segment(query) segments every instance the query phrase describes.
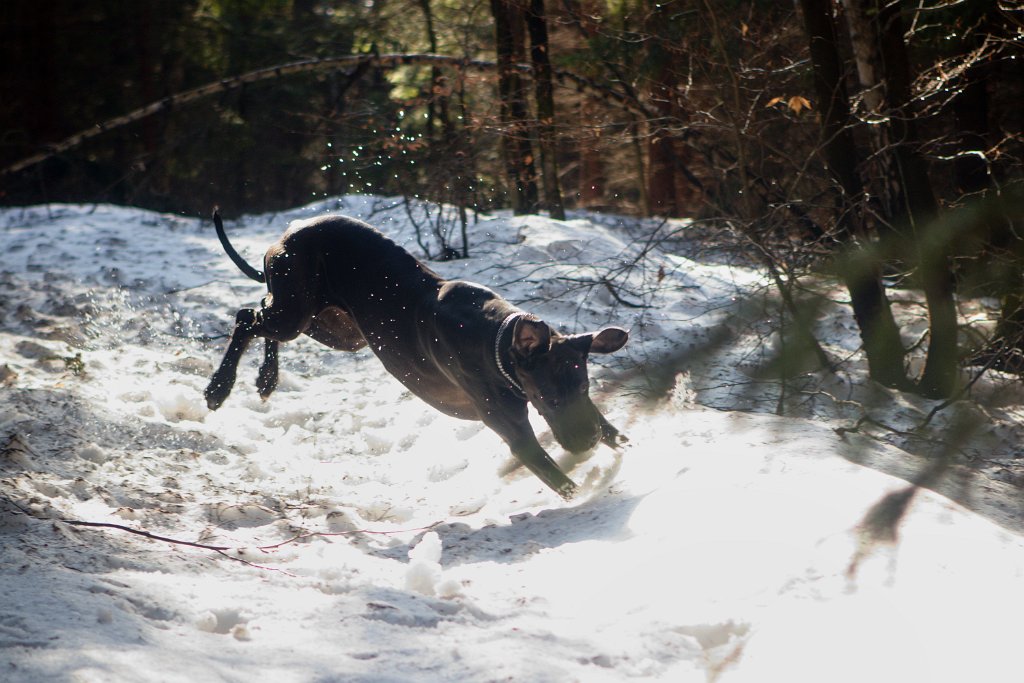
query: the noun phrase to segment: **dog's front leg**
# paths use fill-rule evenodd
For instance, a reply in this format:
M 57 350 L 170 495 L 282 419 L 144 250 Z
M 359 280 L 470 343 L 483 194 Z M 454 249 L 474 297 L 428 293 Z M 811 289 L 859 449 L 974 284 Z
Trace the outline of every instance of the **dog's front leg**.
M 608 422 L 606 418 L 602 415 L 600 418 L 601 430 L 602 434 L 601 441 L 610 447 L 617 449 L 629 442 L 628 438 L 620 433 L 615 427 Z
M 500 413 L 492 412 L 485 414 L 484 423 L 499 435 L 508 444 L 513 455 L 536 476 L 561 497 L 569 501 L 578 491 L 576 484 L 564 473 L 538 442 L 529 423 L 525 406 L 520 410 L 504 411 Z
M 236 322 L 228 348 L 218 368 L 213 375 L 204 393 L 209 410 L 215 410 L 221 406 L 227 398 L 231 391 L 236 379 L 237 366 L 242 355 L 254 337 L 255 311 L 247 308 L 239 310 L 236 316 Z
M 572 499 L 578 491 L 577 485 L 565 474 L 561 470 L 539 443 L 531 431 L 528 438 L 513 444 L 509 444 L 513 455 L 550 488 L 566 501 Z

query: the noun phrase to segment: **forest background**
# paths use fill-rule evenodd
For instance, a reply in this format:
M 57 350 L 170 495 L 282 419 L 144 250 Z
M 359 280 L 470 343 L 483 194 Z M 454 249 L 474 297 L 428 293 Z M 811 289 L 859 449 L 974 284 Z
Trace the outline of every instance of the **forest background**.
M 227 216 L 286 209 L 323 197 L 362 192 L 441 202 L 431 228 L 443 245 L 436 258 L 466 256 L 465 225 L 475 212 L 511 207 L 520 214 L 580 209 L 694 219 L 686 229 L 734 245 L 769 270 L 776 282 L 793 358 L 826 358 L 808 331 L 815 307 L 801 304 L 803 274 L 826 269 L 842 279 L 859 325 L 873 380 L 934 398 L 955 398 L 964 388 L 963 364 L 1021 372 L 1024 330 L 1021 220 L 1024 12 L 1018 4 L 993 0 L 821 0 L 777 1 L 379 0 L 322 3 L 315 0 L 6 1 L 0 13 L 0 203 L 110 202 L 196 216 L 218 204 Z M 896 283 L 923 291 L 929 325 L 925 337 L 910 346 L 894 320 L 887 290 Z M 973 295 L 999 299 L 1000 319 L 981 332 L 963 324 L 956 301 Z M 925 366 L 912 370 L 906 356 L 915 346 L 927 349 Z

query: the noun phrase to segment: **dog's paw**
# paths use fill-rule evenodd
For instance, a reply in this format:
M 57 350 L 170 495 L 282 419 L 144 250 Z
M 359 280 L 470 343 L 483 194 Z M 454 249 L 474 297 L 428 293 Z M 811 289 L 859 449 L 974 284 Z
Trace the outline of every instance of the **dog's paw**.
M 565 501 L 570 501 L 578 493 L 579 488 L 575 483 L 570 480 L 560 486 L 556 489 L 556 493 Z
M 207 407 L 212 411 L 217 410 L 225 402 L 231 391 L 233 384 L 233 380 L 229 382 L 220 381 L 216 376 L 210 383 L 204 391 Z
M 278 372 L 276 366 L 269 368 L 265 365 L 260 368 L 257 378 L 256 385 L 260 396 L 263 400 L 267 400 L 276 388 L 278 384 Z
M 608 446 L 614 449 L 619 449 L 629 442 L 629 439 L 608 423 L 602 426 L 602 436 L 601 441 Z
M 208 393 L 205 394 L 206 402 L 207 406 L 209 410 L 214 411 L 218 409 L 224 402 L 226 398 L 221 398 L 212 396 Z

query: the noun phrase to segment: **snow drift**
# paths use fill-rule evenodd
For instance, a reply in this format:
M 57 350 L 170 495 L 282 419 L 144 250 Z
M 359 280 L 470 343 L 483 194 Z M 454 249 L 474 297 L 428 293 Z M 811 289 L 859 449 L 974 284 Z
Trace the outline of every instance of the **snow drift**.
M 759 407 L 778 387 L 756 376 L 757 336 L 732 335 L 728 348 L 715 347 L 716 335 L 765 282 L 758 270 L 666 253 L 649 238 L 655 227 L 592 215 L 558 223 L 544 218 L 483 217 L 470 228 L 470 259 L 430 264 L 442 274 L 482 282 L 567 332 L 614 323 L 633 330 L 623 356 L 594 359 L 592 396 L 632 441 L 621 454 L 602 446 L 571 463 L 537 421 L 540 438 L 584 490 L 567 504 L 512 461 L 504 444 L 481 424 L 445 418 L 408 394 L 368 352 L 336 353 L 305 338 L 281 347 L 282 384 L 267 403 L 255 394 L 256 350 L 246 355 L 233 396 L 214 414 L 201 397 L 237 308 L 264 293 L 233 269 L 207 222 L 113 206 L 52 205 L 0 211 L 0 678 L 9 681 L 724 681 L 1019 681 L 1016 653 L 1024 594 L 1024 547 L 1016 486 L 970 473 L 930 484 L 943 494 L 907 487 L 926 467 L 922 458 L 851 430 L 847 402 L 820 399 L 795 418 L 725 409 Z M 345 197 L 277 215 L 247 217 L 232 227 L 232 239 L 252 262 L 292 219 L 332 210 L 364 218 L 422 257 L 407 211 L 383 198 Z M 872 394 L 899 425 L 921 419 L 931 406 L 870 387 L 859 378 L 855 358 L 827 390 L 859 401 Z M 994 424 L 961 448 L 985 450 L 993 460 L 1012 457 L 1020 392 L 1004 384 Z M 848 315 L 835 310 L 820 322 L 829 350 L 853 355 L 858 341 Z

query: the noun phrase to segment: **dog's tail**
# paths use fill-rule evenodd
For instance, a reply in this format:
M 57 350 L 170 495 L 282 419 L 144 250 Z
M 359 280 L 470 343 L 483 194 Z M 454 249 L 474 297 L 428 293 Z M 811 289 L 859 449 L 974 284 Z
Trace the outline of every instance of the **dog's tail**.
M 266 282 L 266 278 L 264 273 L 254 268 L 244 260 L 244 259 L 233 247 L 228 240 L 219 211 L 215 209 L 213 215 L 214 225 L 221 244 L 229 257 L 240 270 L 247 276 L 252 279 L 262 283 Z

